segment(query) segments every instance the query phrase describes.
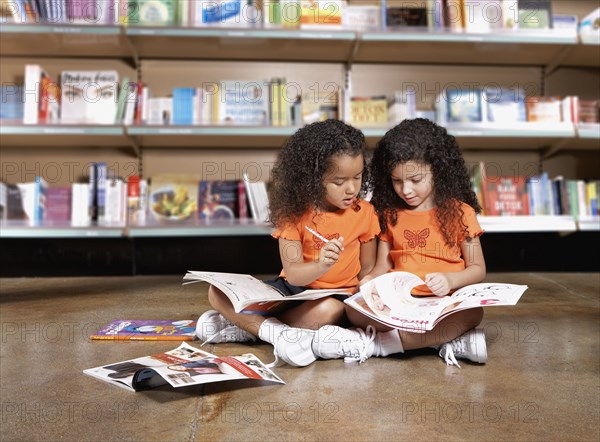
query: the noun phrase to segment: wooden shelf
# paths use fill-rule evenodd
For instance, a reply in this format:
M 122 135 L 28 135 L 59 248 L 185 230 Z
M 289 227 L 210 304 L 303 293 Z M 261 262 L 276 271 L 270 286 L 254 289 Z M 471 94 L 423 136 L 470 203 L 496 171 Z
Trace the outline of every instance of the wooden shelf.
M 333 31 L 308 31 L 275 29 L 152 27 L 91 25 L 3 24 L 0 28 L 0 52 L 1 56 L 36 57 L 119 58 L 137 60 L 141 58 L 167 59 L 288 61 L 384 63 L 531 66 L 569 66 L 600 67 L 600 52 L 598 44 L 580 44 L 576 33 L 550 30 L 497 31 L 483 34 L 443 31 L 430 31 L 426 28 L 375 32 L 360 32 L 351 30 Z

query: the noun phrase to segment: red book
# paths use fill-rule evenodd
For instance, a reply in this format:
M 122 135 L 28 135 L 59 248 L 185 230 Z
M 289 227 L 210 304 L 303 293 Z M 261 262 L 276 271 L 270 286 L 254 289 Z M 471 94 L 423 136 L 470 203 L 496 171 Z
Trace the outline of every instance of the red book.
M 525 177 L 521 176 L 515 176 L 511 177 L 498 177 L 493 179 L 487 178 L 484 182 L 485 191 L 483 192 L 485 205 L 485 214 L 489 216 L 520 215 L 529 215 L 529 208 L 528 197 Z

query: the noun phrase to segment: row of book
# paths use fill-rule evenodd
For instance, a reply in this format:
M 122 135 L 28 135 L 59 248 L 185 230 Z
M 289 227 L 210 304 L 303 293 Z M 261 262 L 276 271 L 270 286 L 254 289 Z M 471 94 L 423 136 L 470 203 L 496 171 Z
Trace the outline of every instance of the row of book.
M 600 100 L 583 100 L 576 96 L 526 96 L 524 91 L 520 89 L 486 88 L 488 89 L 447 90 L 436 100 L 437 122 L 443 125 L 450 123 L 503 123 L 526 122 L 557 123 L 600 123 Z
M 566 29 L 575 31 L 579 28 L 582 33 L 595 33 L 592 23 L 598 18 L 599 10 L 594 11 L 580 21 L 575 15 L 553 14 L 551 0 L 430 0 L 414 1 L 382 0 L 373 4 L 355 4 L 342 0 L 194 0 L 188 1 L 166 0 L 4 0 L 2 13 L 6 20 L 22 23 L 40 22 L 88 24 L 119 24 L 129 26 L 239 27 L 248 28 L 333 29 L 373 30 L 417 27 L 482 33 L 502 29 Z
M 138 176 L 129 176 L 126 180 L 113 174 L 104 162 L 90 164 L 88 181 L 64 186 L 50 186 L 41 176 L 28 183 L 7 184 L 0 182 L 0 220 L 23 221 L 32 226 L 42 225 L 107 226 L 145 225 L 150 216 L 155 222 L 174 223 L 195 220 L 213 221 L 251 218 L 259 222 L 266 222 L 268 218 L 268 202 L 265 182 L 247 179 L 239 180 L 211 181 L 200 180 L 199 176 L 176 174 L 159 174 L 148 180 L 142 179 Z
M 483 209 L 482 214 L 489 216 L 542 215 L 569 215 L 576 217 L 599 216 L 599 210 L 600 180 L 585 180 L 566 179 L 560 175 L 551 180 L 546 172 L 533 176 L 488 176 L 485 163 L 479 163 L 472 171 L 472 186 Z
M 344 89 L 332 83 L 325 83 L 322 90 L 312 87 L 303 91 L 300 85 L 280 77 L 261 80 L 229 80 L 205 82 L 198 86 L 173 88 L 169 96 L 154 97 L 148 84 L 119 78 L 118 72 L 113 70 L 81 71 L 61 71 L 59 84 L 39 64 L 28 64 L 25 68 L 25 86 L 3 84 L 0 90 L 2 105 L 0 119 L 22 119 L 25 124 L 55 123 L 80 124 L 216 125 L 225 124 L 268 126 L 298 126 L 331 118 L 343 119 L 360 128 L 391 126 L 406 118 L 425 117 L 444 125 L 451 123 L 492 123 L 537 122 L 600 123 L 600 100 L 585 100 L 575 96 L 527 96 L 522 88 L 508 88 L 494 87 L 444 90 L 435 100 L 435 109 L 418 109 L 417 98 L 419 91 L 409 89 L 397 91 L 392 95 L 352 96 Z

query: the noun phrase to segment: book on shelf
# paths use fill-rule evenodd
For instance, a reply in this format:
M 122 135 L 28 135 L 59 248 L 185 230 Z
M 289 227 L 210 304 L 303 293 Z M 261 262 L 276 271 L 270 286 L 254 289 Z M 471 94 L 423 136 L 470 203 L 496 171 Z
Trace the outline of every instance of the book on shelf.
M 170 174 L 166 173 L 152 176 L 149 187 L 149 208 L 154 217 L 158 221 L 180 221 L 196 218 L 198 198 L 198 190 L 200 179 L 199 175 L 187 174 Z
M 7 216 L 7 186 L 5 182 L 0 181 L 0 221 L 2 221 L 6 220 Z
M 21 183 L 16 183 L 21 193 L 22 206 L 28 220 L 30 226 L 35 226 L 40 225 L 45 218 L 45 213 L 47 205 L 47 192 L 48 186 L 46 181 L 38 175 L 33 182 Z
M 115 124 L 115 115 L 117 111 L 117 97 L 119 89 L 119 73 L 113 70 L 107 71 L 101 70 L 99 71 L 61 71 L 62 104 L 61 109 L 61 123 L 70 123 L 109 124 Z
M 251 275 L 229 273 L 194 271 L 188 271 L 183 278 L 185 284 L 200 282 L 206 282 L 218 288 L 228 297 L 237 313 L 243 312 L 250 313 L 264 312 L 273 309 L 282 302 L 313 300 L 334 295 L 348 295 L 352 294 L 352 289 L 308 289 L 294 295 L 286 296 L 276 288 L 259 280 Z
M 502 216 L 529 215 L 529 197 L 527 192 L 526 177 L 522 176 L 500 176 L 493 178 L 487 178 L 483 183 L 484 212 L 486 216 Z
M 134 0 L 133 2 L 130 0 L 126 17 L 123 18 L 123 23 L 128 25 L 149 26 L 172 26 L 177 24 L 177 0 Z
M 269 123 L 268 118 L 270 113 L 269 92 L 267 87 L 263 88 L 264 82 L 252 81 L 242 80 L 244 81 L 228 80 L 221 82 L 219 89 L 220 93 L 220 99 L 218 102 L 218 123 L 223 124 L 242 125 L 265 126 Z
M 480 33 L 487 33 L 503 27 L 502 18 L 502 8 L 500 0 L 463 0 L 464 28 L 465 32 Z
M 72 185 L 66 186 L 49 186 L 47 189 L 46 202 L 45 221 L 58 224 L 70 224 L 71 218 L 72 194 Z
M 128 176 L 127 187 L 127 225 L 137 225 L 145 223 L 146 219 L 147 199 L 147 181 L 136 175 Z
M 123 179 L 117 176 L 110 170 L 106 182 L 105 205 L 104 216 L 101 222 L 102 225 L 109 226 L 125 226 L 127 221 L 127 185 L 123 180 Z
M 339 98 L 340 94 L 340 89 L 336 87 L 330 90 L 306 91 L 302 93 L 301 101 L 302 123 L 305 124 L 310 124 L 314 122 L 323 121 L 329 119 L 337 119 L 339 116 L 340 102 Z
M 258 26 L 262 23 L 262 16 L 255 6 L 254 2 L 249 2 L 237 0 L 197 0 L 190 3 L 190 22 L 193 27 L 235 27 L 250 28 Z
M 24 205 L 23 198 L 21 191 L 18 185 L 14 184 L 10 184 L 6 183 L 6 200 L 4 220 L 13 221 L 28 221 L 28 216 L 24 209 Z
M 553 28 L 553 23 L 552 4 L 551 0 L 519 0 L 517 4 L 518 18 L 518 29 L 549 29 Z
M 24 124 L 52 123 L 58 121 L 61 113 L 61 96 L 60 87 L 42 66 L 35 64 L 27 64 L 25 67 L 24 92 L 24 111 L 23 120 Z
M 346 4 L 342 11 L 342 23 L 344 29 L 350 29 L 360 31 L 378 31 L 381 27 L 381 20 L 380 5 L 360 5 Z
M 386 23 L 388 28 L 413 27 L 415 26 L 420 27 L 428 27 L 427 13 L 427 9 L 425 6 L 421 7 L 417 7 L 415 2 L 413 7 L 401 6 L 388 6 L 386 9 Z
M 93 340 L 169 340 L 190 341 L 196 339 L 196 321 L 190 320 L 140 320 L 116 319 L 100 329 L 89 337 Z
M 173 122 L 173 97 L 150 97 L 147 101 L 147 123 L 150 125 L 171 125 Z
M 222 219 L 234 219 L 240 217 L 240 211 L 241 201 L 239 191 L 239 180 L 207 181 L 202 180 L 199 184 L 198 199 L 198 213 L 199 219 L 209 220 Z
M 24 88 L 21 86 L 7 84 L 0 86 L 0 119 L 5 120 L 23 120 L 24 114 Z
M 71 208 L 71 225 L 74 227 L 83 227 L 91 225 L 90 200 L 90 183 L 72 183 Z
M 578 117 L 577 122 L 580 123 L 589 123 L 593 124 L 600 123 L 600 100 L 577 100 L 577 113 Z
M 580 39 L 582 43 L 593 44 L 600 44 L 600 27 L 598 24 L 600 21 L 600 6 L 581 19 L 578 30 Z
M 413 119 L 416 115 L 416 95 L 415 90 L 402 90 L 396 91 L 392 97 L 388 99 L 387 109 L 388 123 L 395 124 L 407 119 Z
M 442 118 L 442 123 L 463 123 L 482 122 L 486 120 L 486 109 L 482 104 L 482 91 L 478 89 L 460 90 L 462 89 L 446 89 L 442 95 L 438 99 L 438 118 Z
M 562 121 L 562 101 L 561 97 L 555 96 L 530 96 L 526 98 L 527 121 L 534 122 L 557 123 Z
M 260 223 L 266 223 L 269 219 L 269 204 L 266 183 L 263 181 L 250 179 L 248 175 L 245 172 L 242 179 L 245 190 L 245 195 L 249 205 L 252 219 Z
M 343 0 L 300 0 L 301 13 L 300 22 L 300 28 L 308 30 L 338 30 L 342 28 L 343 10 L 345 6 Z
M 262 361 L 252 354 L 246 354 L 239 356 L 217 356 L 194 347 L 183 341 L 180 346 L 170 351 L 141 357 L 84 370 L 83 373 L 100 380 L 134 392 L 150 389 L 163 385 L 169 385 L 175 388 L 219 382 L 237 380 L 249 380 L 285 383 L 267 367 Z
M 356 97 L 351 97 L 350 102 L 350 123 L 360 128 L 377 127 L 386 127 L 388 123 L 388 110 L 387 99 L 385 95 L 376 95 L 378 96 Z
M 410 332 L 421 333 L 432 330 L 441 320 L 450 315 L 459 311 L 473 308 L 493 306 L 507 306 L 516 304 L 528 287 L 524 285 L 488 282 L 469 285 L 461 288 L 446 296 L 412 296 L 411 292 L 414 288 L 425 285 L 424 281 L 416 275 L 406 272 L 389 272 L 374 279 L 362 285 L 359 292 L 343 302 L 368 317 L 390 327 Z
M 495 123 L 510 123 L 527 121 L 525 94 L 524 90 L 520 88 L 486 88 L 484 95 L 485 103 L 487 107 L 487 121 Z

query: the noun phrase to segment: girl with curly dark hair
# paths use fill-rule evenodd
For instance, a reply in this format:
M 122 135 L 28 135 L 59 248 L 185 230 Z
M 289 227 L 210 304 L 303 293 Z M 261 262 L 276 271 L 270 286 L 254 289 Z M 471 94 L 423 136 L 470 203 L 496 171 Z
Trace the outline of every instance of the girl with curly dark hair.
M 378 247 L 376 266 L 365 281 L 390 271 L 403 271 L 415 274 L 426 282 L 413 296 L 444 296 L 461 287 L 481 282 L 487 273 L 479 237 L 483 232 L 475 215 L 481 209 L 471 188 L 467 167 L 454 137 L 447 133 L 446 129 L 426 119 L 405 120 L 387 132 L 377 145 L 371 164 L 372 187 L 373 193 L 372 202 L 378 214 L 382 231 Z M 472 328 L 481 322 L 483 311 L 479 308 L 456 313 L 443 320 L 432 332 L 421 335 L 399 332 L 405 349 L 440 346 L 440 356 L 444 357 L 447 363 L 457 365 L 455 356 L 483 363 L 487 360 L 484 331 Z M 358 312 L 348 313 L 349 320 L 360 326 L 372 325 L 383 331 L 381 324 L 373 324 Z
M 381 231 L 372 205 L 362 199 L 366 186 L 366 142 L 362 132 L 340 121 L 331 119 L 311 124 L 298 130 L 282 147 L 272 173 L 272 181 L 269 192 L 270 218 L 275 227 L 274 237 L 278 239 L 283 271 L 278 279 L 266 282 L 288 295 L 299 293 L 307 288 L 326 289 L 356 288 L 361 278 L 372 270 L 376 257 L 376 235 Z M 318 355 L 313 350 L 312 342 L 317 329 L 326 324 L 342 324 L 345 320 L 345 304 L 335 296 L 293 304 L 284 302 L 286 310 L 271 310 L 268 317 L 255 313 L 236 314 L 229 299 L 213 286 L 209 290 L 209 300 L 214 309 L 203 314 L 198 321 L 198 335 L 202 340 L 214 342 L 255 340 L 255 336 L 274 345 L 275 355 L 291 365 L 304 366 L 314 361 Z

